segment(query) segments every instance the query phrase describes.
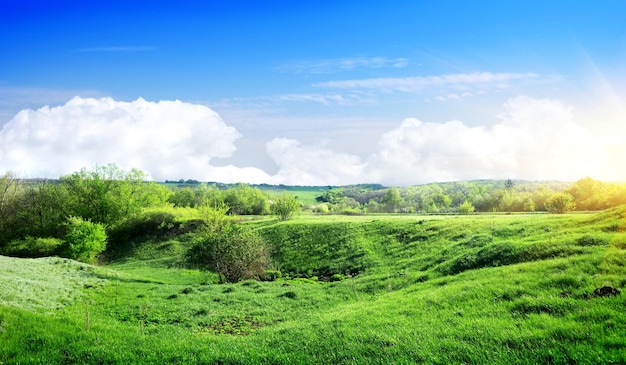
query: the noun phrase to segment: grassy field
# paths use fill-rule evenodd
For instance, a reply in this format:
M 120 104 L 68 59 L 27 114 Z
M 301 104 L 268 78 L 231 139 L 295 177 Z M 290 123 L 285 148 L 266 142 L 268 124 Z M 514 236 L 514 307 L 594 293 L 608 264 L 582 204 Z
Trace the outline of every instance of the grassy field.
M 547 215 L 395 216 L 323 216 L 301 215 L 286 223 L 267 218 L 243 222 L 259 232 L 273 247 L 273 260 L 285 277 L 271 282 L 246 281 L 235 284 L 218 284 L 214 274 L 184 268 L 180 257 L 189 243 L 186 236 L 135 243 L 124 255 L 97 267 L 55 258 L 29 260 L 0 257 L 0 364 L 48 363 L 125 364 L 137 363 L 220 364 L 532 364 L 605 364 L 626 362 L 626 207 L 593 214 Z

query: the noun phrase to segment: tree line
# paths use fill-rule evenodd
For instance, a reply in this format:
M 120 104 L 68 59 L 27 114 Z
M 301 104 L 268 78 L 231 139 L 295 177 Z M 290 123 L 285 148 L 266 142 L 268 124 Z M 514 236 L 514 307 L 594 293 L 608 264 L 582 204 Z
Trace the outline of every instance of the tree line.
M 372 213 L 415 213 L 426 214 L 449 213 L 494 212 L 527 212 L 544 211 L 558 213 L 573 211 L 595 211 L 626 204 L 626 184 L 603 182 L 587 177 L 573 183 L 553 182 L 530 182 L 507 180 L 491 180 L 436 183 L 402 188 L 359 185 L 333 188 L 326 191 L 317 198 L 318 205 L 310 207 L 311 211 L 322 213 L 363 214 Z
M 289 219 L 295 210 L 300 209 L 294 195 L 284 193 L 272 201 L 267 193 L 244 184 L 237 184 L 222 190 L 213 185 L 199 184 L 195 187 L 171 188 L 163 184 L 146 181 L 147 175 L 137 168 L 126 171 L 112 163 L 89 170 L 85 168 L 56 180 L 24 180 L 9 172 L 0 177 L 0 254 L 28 257 L 56 255 L 92 262 L 110 243 L 132 237 L 134 231 L 156 230 L 163 227 L 173 225 L 173 216 L 167 208 L 188 208 L 196 211 L 208 207 L 222 211 L 225 216 L 274 214 L 282 220 Z
M 176 217 L 181 211 L 188 210 L 197 224 L 200 239 L 194 247 L 194 257 L 212 258 L 212 265 L 190 258 L 190 262 L 217 270 L 227 266 L 213 262 L 221 257 L 235 257 L 241 254 L 225 254 L 225 249 L 239 250 L 241 245 L 229 246 L 225 241 L 255 243 L 252 233 L 232 227 L 230 216 L 275 214 L 281 220 L 290 219 L 295 212 L 302 208 L 295 195 L 288 193 L 270 195 L 267 190 L 241 183 L 232 185 L 199 183 L 182 180 L 178 186 L 146 181 L 147 175 L 139 169 L 123 170 L 113 163 L 91 169 L 83 169 L 55 180 L 24 180 L 10 172 L 0 177 L 0 254 L 29 257 L 57 255 L 91 262 L 108 247 L 113 252 L 118 245 L 139 235 L 180 228 L 183 220 Z M 601 182 L 587 177 L 572 183 L 550 182 L 538 183 L 507 180 L 493 180 L 440 183 L 400 188 L 371 184 L 326 188 L 317 198 L 317 202 L 304 208 L 313 213 L 334 214 L 409 213 L 421 214 L 489 212 L 522 212 L 545 211 L 560 213 L 605 209 L 626 203 L 626 184 Z M 241 271 L 232 272 L 232 265 L 227 265 L 231 271 L 221 273 L 227 281 L 251 274 Z M 266 250 L 258 243 L 255 256 L 261 257 Z

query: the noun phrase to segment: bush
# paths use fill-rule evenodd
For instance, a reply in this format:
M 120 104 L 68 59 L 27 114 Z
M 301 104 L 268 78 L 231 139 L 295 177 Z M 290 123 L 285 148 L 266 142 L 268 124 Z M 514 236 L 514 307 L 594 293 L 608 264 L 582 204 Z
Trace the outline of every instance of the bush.
M 264 280 L 267 281 L 274 281 L 280 278 L 282 278 L 282 274 L 281 271 L 277 270 L 265 270 Z
M 318 204 L 311 207 L 312 212 L 317 213 L 323 214 L 327 214 L 331 211 L 326 203 L 320 203 L 322 204 Z
M 31 236 L 21 239 L 12 241 L 0 252 L 5 255 L 27 258 L 32 258 L 52 256 L 58 255 L 63 244 L 62 240 L 55 238 L 36 238 Z
M 469 214 L 473 212 L 474 212 L 475 208 L 472 203 L 466 200 L 459 206 L 459 213 L 464 214 Z
M 96 256 L 102 252 L 106 247 L 107 236 L 103 225 L 86 220 L 79 217 L 69 217 L 66 224 L 65 249 L 67 257 L 87 262 L 93 262 Z
M 363 215 L 362 211 L 357 208 L 345 208 L 340 211 L 340 214 L 345 215 L 354 216 Z
M 206 229 L 198 238 L 188 252 L 187 259 L 201 268 L 216 271 L 220 276 L 220 282 L 236 282 L 247 279 L 255 279 L 259 280 L 264 277 L 270 262 L 268 249 L 263 239 L 251 230 L 247 230 L 236 224 L 228 223 L 218 228 Z
M 559 214 L 563 214 L 573 210 L 576 208 L 573 197 L 568 193 L 558 192 L 560 193 L 556 193 L 546 200 L 545 206 L 550 212 Z
M 276 198 L 270 208 L 273 214 L 277 215 L 281 221 L 284 221 L 290 219 L 300 206 L 296 198 L 293 194 L 284 193 L 280 196 Z

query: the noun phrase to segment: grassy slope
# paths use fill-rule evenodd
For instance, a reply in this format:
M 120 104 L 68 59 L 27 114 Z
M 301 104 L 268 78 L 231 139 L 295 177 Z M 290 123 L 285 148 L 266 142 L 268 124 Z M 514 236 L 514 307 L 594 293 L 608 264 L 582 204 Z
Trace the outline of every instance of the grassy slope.
M 274 258 L 284 272 L 300 275 L 358 274 L 339 282 L 320 282 L 308 279 L 216 285 L 214 275 L 178 268 L 177 257 L 186 243 L 184 239 L 144 244 L 131 252 L 131 256 L 107 265 L 106 274 L 86 271 L 89 278 L 106 279 L 109 284 L 97 290 L 82 289 L 82 299 L 46 314 L 14 301 L 0 305 L 0 363 L 286 363 L 584 363 L 622 363 L 626 361 L 626 295 L 594 297 L 594 289 L 608 284 L 623 291 L 626 284 L 626 208 L 588 215 L 524 215 L 429 217 L 366 216 L 362 217 L 301 216 L 292 221 L 280 223 L 270 220 L 246 222 L 275 244 Z M 42 271 L 30 270 L 33 261 L 11 259 L 14 267 L 20 267 L 20 279 L 42 280 Z M 2 264 L 0 271 L 3 281 L 18 277 Z M 23 303 L 38 297 L 36 292 L 19 293 Z

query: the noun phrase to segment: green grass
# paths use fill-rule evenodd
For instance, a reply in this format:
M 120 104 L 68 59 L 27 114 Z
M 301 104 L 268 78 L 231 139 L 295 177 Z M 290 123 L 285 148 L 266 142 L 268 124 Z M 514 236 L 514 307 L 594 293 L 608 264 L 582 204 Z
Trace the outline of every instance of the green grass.
M 109 272 L 101 268 L 77 262 L 69 259 L 55 258 L 23 259 L 0 256 L 0 304 L 5 306 L 21 308 L 29 311 L 54 313 L 56 311 L 72 304 L 84 296 L 86 291 L 101 291 L 107 283 L 106 277 Z
M 270 187 L 264 187 L 263 190 L 267 192 L 272 199 L 286 192 L 295 195 L 298 201 L 305 207 L 313 205 L 317 203 L 316 198 L 322 195 L 326 191 L 328 190 L 328 187 L 306 186 L 272 186 Z
M 288 223 L 267 219 L 244 222 L 274 245 L 273 260 L 285 275 L 297 278 L 266 282 L 247 281 L 219 286 L 216 275 L 183 268 L 179 256 L 190 243 L 187 235 L 136 241 L 119 257 L 99 268 L 60 259 L 25 260 L 0 257 L 0 364 L 27 363 L 106 363 L 335 364 L 487 364 L 573 364 L 626 363 L 626 218 L 626 207 L 594 214 L 547 215 L 397 216 L 299 216 Z M 34 289 L 25 291 L 5 283 L 21 280 L 68 294 L 60 299 Z M 598 297 L 593 290 L 608 285 L 623 292 L 616 296 Z M 344 281 L 323 281 L 334 274 L 344 274 Z M 46 299 L 39 307 L 28 304 Z

